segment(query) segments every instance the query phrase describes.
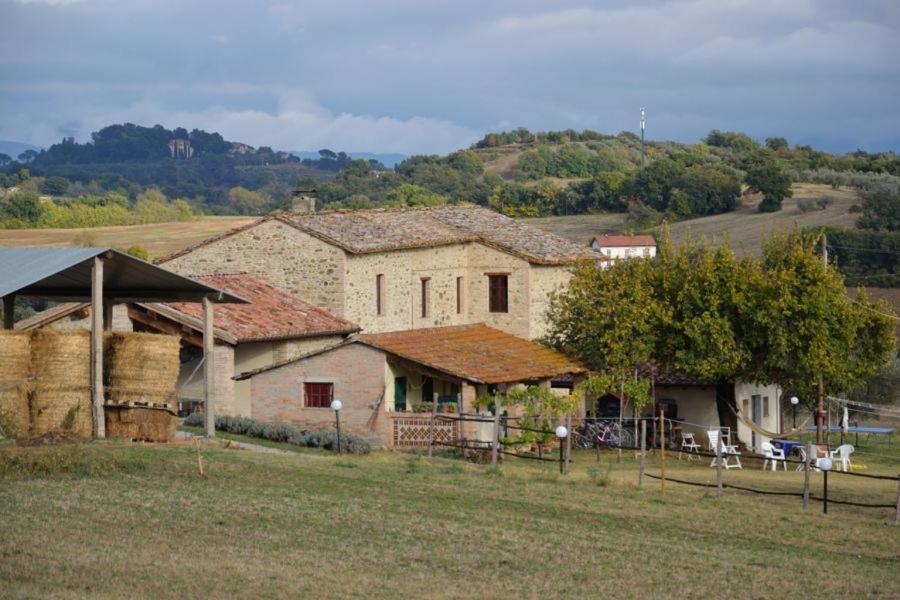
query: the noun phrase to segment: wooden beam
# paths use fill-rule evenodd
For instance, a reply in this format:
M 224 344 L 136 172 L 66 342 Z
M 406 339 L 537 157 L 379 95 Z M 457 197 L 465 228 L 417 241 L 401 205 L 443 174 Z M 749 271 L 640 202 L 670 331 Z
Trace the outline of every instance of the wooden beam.
M 204 373 L 204 402 L 205 430 L 206 436 L 211 438 L 215 436 L 215 408 L 213 398 L 214 374 L 214 358 L 213 305 L 210 299 L 205 297 L 203 301 L 203 341 Z
M 4 313 L 3 324 L 3 329 L 12 330 L 14 327 L 14 320 L 15 294 L 10 294 L 3 297 L 3 309 Z
M 203 348 L 203 342 L 202 337 L 197 335 L 190 330 L 186 332 L 178 325 L 157 317 L 153 313 L 142 310 L 129 304 L 128 313 L 129 318 L 161 332 L 180 337 L 183 341 L 199 348 Z
M 94 257 L 92 267 L 91 310 L 91 374 L 93 417 L 93 426 L 95 438 L 101 439 L 105 437 L 104 393 L 103 376 L 103 261 L 100 257 Z

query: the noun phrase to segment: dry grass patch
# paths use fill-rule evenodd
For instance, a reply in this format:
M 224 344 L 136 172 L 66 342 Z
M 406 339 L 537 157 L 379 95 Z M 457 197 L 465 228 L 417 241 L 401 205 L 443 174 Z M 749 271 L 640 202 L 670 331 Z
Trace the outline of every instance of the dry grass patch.
M 382 453 L 359 457 L 313 454 L 267 455 L 205 447 L 207 477 L 199 477 L 193 448 L 184 446 L 115 448 L 96 443 L 89 448 L 97 457 L 116 456 L 145 465 L 140 472 L 121 470 L 90 477 L 68 474 L 39 477 L 12 475 L 0 480 L 0 578 L 15 596 L 207 596 L 426 597 L 580 595 L 611 594 L 614 598 L 706 594 L 752 597 L 774 594 L 817 598 L 899 593 L 897 530 L 883 516 L 838 508 L 830 515 L 800 512 L 799 504 L 730 493 L 720 500 L 698 489 L 671 485 L 663 495 L 652 485 L 636 490 L 634 458 L 608 467 L 607 486 L 596 485 L 593 454 L 578 454 L 572 476 L 559 477 L 556 465 L 509 460 L 499 471 L 451 460 Z

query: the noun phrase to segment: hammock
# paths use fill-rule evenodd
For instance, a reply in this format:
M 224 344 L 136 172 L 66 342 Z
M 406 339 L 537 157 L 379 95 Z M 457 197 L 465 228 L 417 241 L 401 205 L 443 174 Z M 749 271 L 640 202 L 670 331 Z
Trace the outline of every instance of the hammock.
M 786 439 L 794 437 L 799 437 L 803 432 L 806 425 L 810 418 L 808 415 L 798 428 L 793 428 L 787 432 L 779 433 L 772 432 L 764 429 L 755 423 L 742 416 L 740 410 L 736 410 L 731 404 L 726 402 L 728 406 L 738 419 L 749 428 L 759 434 L 769 438 L 778 439 Z

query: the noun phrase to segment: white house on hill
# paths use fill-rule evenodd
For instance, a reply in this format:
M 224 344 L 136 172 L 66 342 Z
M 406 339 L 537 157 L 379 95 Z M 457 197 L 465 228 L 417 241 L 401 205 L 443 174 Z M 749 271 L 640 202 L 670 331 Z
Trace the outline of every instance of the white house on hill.
M 622 259 L 638 257 L 651 258 L 656 256 L 656 241 L 651 235 L 638 235 L 634 236 L 624 235 L 609 235 L 603 234 L 595 237 L 591 244 L 592 248 L 604 254 L 614 261 Z

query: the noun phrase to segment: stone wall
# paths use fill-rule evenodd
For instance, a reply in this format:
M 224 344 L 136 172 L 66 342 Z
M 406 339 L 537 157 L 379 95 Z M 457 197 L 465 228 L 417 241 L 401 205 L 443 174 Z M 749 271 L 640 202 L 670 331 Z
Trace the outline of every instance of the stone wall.
M 529 339 L 536 339 L 546 334 L 549 326 L 547 315 L 550 305 L 550 300 L 552 292 L 562 292 L 567 288 L 572 276 L 571 266 L 542 266 L 532 265 L 530 271 L 530 320 Z
M 164 267 L 185 275 L 245 272 L 266 282 L 280 290 L 291 294 L 340 316 L 344 314 L 344 288 L 345 256 L 343 250 L 321 241 L 277 220 L 267 220 L 243 231 L 211 243 L 164 263 Z
M 346 265 L 346 318 L 358 324 L 368 333 L 461 324 L 469 322 L 464 310 L 462 314 L 456 313 L 456 277 L 467 277 L 467 254 L 465 245 L 457 245 L 348 256 Z M 382 314 L 377 314 L 376 279 L 378 275 L 383 275 Z M 422 317 L 422 278 L 428 278 L 428 316 Z
M 383 418 L 384 404 L 379 402 L 384 391 L 385 375 L 385 354 L 362 344 L 350 344 L 258 374 L 251 378 L 252 408 L 251 417 L 258 420 L 288 422 L 305 429 L 334 427 L 334 412 L 327 408 L 308 408 L 303 406 L 302 390 L 304 381 L 331 382 L 334 386 L 334 397 L 343 402 L 341 417 L 342 425 L 347 431 L 379 440 L 385 447 L 390 444 L 390 426 L 387 419 Z
M 492 327 L 526 338 L 531 338 L 530 307 L 531 290 L 529 273 L 532 267 L 528 262 L 508 254 L 480 244 L 474 243 L 468 245 L 468 289 L 469 296 L 467 304 L 469 324 L 482 322 Z M 508 313 L 494 313 L 489 311 L 489 273 L 508 273 Z

